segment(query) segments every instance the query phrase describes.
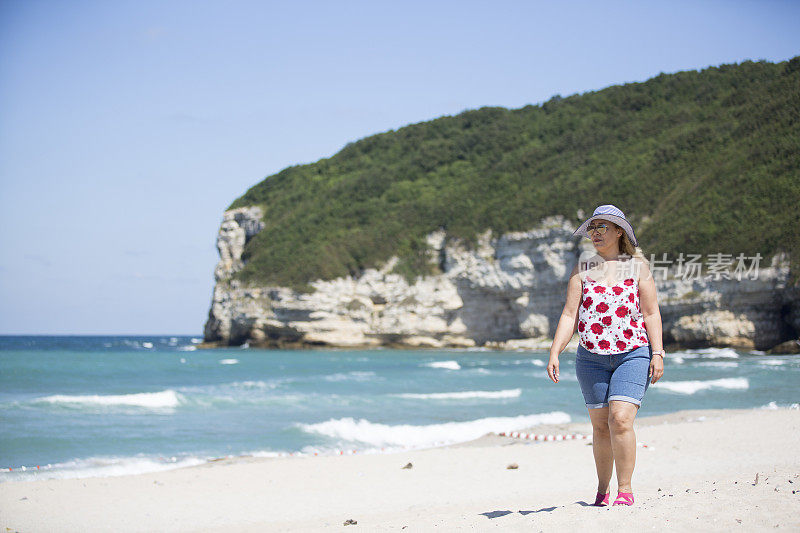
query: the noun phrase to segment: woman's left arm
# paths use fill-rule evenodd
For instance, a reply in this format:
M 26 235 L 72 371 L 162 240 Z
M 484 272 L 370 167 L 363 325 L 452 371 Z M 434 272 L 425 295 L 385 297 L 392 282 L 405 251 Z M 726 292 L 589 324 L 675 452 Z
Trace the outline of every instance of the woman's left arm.
M 647 333 L 652 351 L 659 351 L 663 350 L 662 330 L 662 321 L 658 304 L 656 287 L 652 273 L 646 263 L 642 260 L 639 276 L 639 292 L 641 309 Z M 663 375 L 663 356 L 658 354 L 653 354 L 651 361 L 649 373 L 652 380 L 651 383 L 656 383 Z

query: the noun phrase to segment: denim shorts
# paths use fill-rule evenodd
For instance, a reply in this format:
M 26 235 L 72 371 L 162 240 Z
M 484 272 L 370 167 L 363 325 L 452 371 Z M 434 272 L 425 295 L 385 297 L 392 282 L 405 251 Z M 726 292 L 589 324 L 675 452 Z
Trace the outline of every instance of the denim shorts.
M 650 381 L 648 377 L 652 354 L 651 345 L 642 346 L 629 351 L 618 354 L 596 354 L 579 345 L 577 349 L 576 360 L 576 373 L 587 408 L 602 408 L 609 405 L 609 401 L 616 400 L 625 401 L 641 406 L 646 391 Z

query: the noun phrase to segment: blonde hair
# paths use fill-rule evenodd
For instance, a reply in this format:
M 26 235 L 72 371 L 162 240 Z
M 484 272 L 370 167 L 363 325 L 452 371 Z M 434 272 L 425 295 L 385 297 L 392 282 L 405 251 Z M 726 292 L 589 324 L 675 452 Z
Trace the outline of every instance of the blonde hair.
M 617 228 L 622 229 L 622 235 L 619 240 L 619 244 L 620 252 L 629 256 L 638 258 L 648 265 L 648 262 L 643 253 L 642 249 L 633 245 L 626 231 L 620 226 L 614 224 Z

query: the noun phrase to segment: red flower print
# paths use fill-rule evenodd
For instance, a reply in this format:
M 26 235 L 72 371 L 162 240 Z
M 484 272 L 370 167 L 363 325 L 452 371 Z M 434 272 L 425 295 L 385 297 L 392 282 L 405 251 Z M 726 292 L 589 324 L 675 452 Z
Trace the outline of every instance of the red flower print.
M 638 327 L 638 323 L 635 319 L 631 318 L 630 321 L 630 325 L 635 328 Z
M 609 307 L 606 303 L 602 302 L 597 305 L 595 309 L 600 313 L 604 313 L 608 311 Z
M 589 292 L 588 288 L 585 288 L 583 291 L 584 294 L 587 294 Z
M 578 330 L 581 332 L 583 332 L 585 329 L 585 323 L 582 321 L 580 321 L 578 326 Z
M 591 297 L 587 297 L 582 304 L 585 309 L 589 309 L 589 308 L 593 302 L 592 298 Z
M 593 323 L 591 326 L 591 331 L 594 333 L 599 335 L 599 334 L 603 333 L 604 329 L 602 325 L 598 323 Z
M 632 293 L 628 295 L 628 299 L 630 303 L 634 302 L 634 296 Z
M 603 349 L 605 350 L 610 348 L 610 344 L 609 341 L 605 340 L 601 340 L 598 344 L 599 348 Z
M 622 307 L 617 308 L 616 313 L 617 316 L 622 317 L 626 316 L 629 312 L 628 308 L 624 306 L 620 306 Z
M 627 349 L 627 345 L 624 341 L 618 340 L 616 342 L 616 347 L 621 351 L 625 351 L 626 347 Z
M 647 338 L 643 337 L 644 336 L 639 336 L 638 339 L 643 342 L 647 342 Z
M 586 347 L 590 349 L 590 350 L 594 348 L 594 343 L 593 343 L 590 341 L 586 341 Z
M 626 286 L 631 286 L 634 284 L 634 280 L 633 278 L 629 278 L 623 281 Z
M 612 317 L 609 315 L 608 315 L 601 318 L 601 322 L 606 326 L 610 326 L 612 323 Z
M 605 291 L 605 287 L 601 286 L 595 286 L 594 288 L 594 292 L 597 293 L 604 293 Z
M 630 329 L 626 329 L 623 331 L 623 335 L 624 335 L 626 339 L 631 339 L 633 335 L 633 331 Z
M 623 288 L 618 286 L 614 286 L 613 288 L 612 286 L 612 291 L 613 291 L 615 295 L 620 295 L 623 291 L 624 290 Z

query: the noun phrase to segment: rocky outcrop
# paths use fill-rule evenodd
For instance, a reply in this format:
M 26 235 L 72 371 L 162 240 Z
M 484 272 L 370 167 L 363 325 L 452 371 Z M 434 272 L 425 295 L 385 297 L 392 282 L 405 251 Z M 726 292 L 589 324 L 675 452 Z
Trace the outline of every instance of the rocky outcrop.
M 211 308 L 204 330 L 205 340 L 214 339 L 224 339 L 227 344 L 249 334 L 250 329 L 247 324 L 252 321 L 247 316 L 257 311 L 252 307 L 257 303 L 247 298 L 242 299 L 242 294 L 232 288 L 230 281 L 233 274 L 243 267 L 242 256 L 246 242 L 264 228 L 263 211 L 256 206 L 230 210 L 224 213 L 217 239 L 217 247 L 220 257 L 214 273 L 216 283 L 214 289 Z
M 770 263 L 759 267 L 756 279 L 702 279 L 691 281 L 676 280 L 673 270 L 665 281 L 656 281 L 664 329 L 664 338 L 666 342 L 688 347 L 721 346 L 765 350 L 790 338 L 797 338 L 798 329 L 786 319 L 792 312 L 796 313 L 800 303 L 786 286 L 789 273 L 789 265 L 787 256 L 776 256 Z
M 264 227 L 263 219 L 263 212 L 259 206 L 251 206 L 228 211 L 224 214 L 217 240 L 217 248 L 220 255 L 220 260 L 215 270 L 215 281 L 219 282 L 227 280 L 237 271 L 244 267 L 241 259 L 245 244 Z
M 486 347 L 502 349 L 548 349 L 564 304 L 568 278 L 581 253 L 593 251 L 590 243 L 571 235 L 575 228 L 564 217 L 549 217 L 529 231 L 493 236 L 489 230 L 479 237 L 477 247 L 469 248 L 440 230 L 427 235 L 431 259 L 443 273 L 419 278 L 412 284 L 392 271 L 397 257 L 359 276 L 313 281 L 314 293 L 298 292 L 285 287 L 247 287 L 231 277 L 243 266 L 241 258 L 245 243 L 263 227 L 261 209 L 252 206 L 225 212 L 217 242 L 221 260 L 215 270 L 216 282 L 202 346 L 240 345 L 282 347 L 325 346 L 352 347 Z M 666 345 L 731 347 L 765 349 L 796 337 L 800 327 L 800 308 L 797 288 L 787 288 L 788 261 L 778 256 L 768 265 L 759 266 L 757 279 L 681 279 L 673 268 L 655 274 Z M 567 349 L 575 349 L 574 337 Z

